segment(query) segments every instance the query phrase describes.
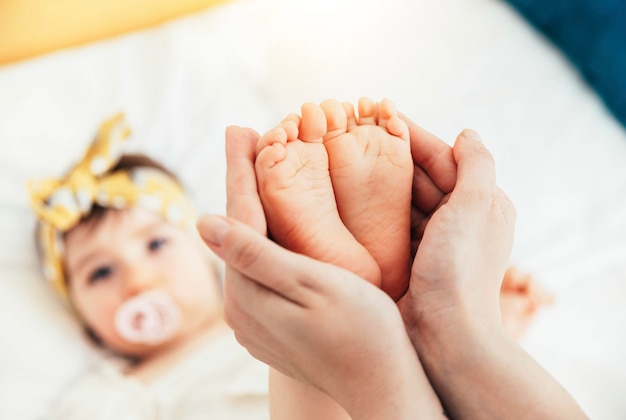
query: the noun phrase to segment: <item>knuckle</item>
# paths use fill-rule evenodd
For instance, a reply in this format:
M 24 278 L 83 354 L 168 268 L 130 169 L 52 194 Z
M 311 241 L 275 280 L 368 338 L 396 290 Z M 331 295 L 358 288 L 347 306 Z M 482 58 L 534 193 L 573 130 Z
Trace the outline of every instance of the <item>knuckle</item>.
M 477 146 L 474 152 L 478 158 L 482 160 L 486 163 L 492 166 L 495 166 L 495 161 L 492 153 L 481 144 Z
M 477 186 L 476 186 L 466 188 L 459 192 L 462 199 L 469 205 L 474 206 L 479 208 L 490 207 L 494 200 L 493 194 L 491 192 Z
M 478 141 L 470 141 L 472 142 L 466 143 L 466 147 L 469 147 L 468 151 L 477 159 L 482 159 L 489 163 L 494 163 L 494 159 L 491 153 L 482 142 Z M 466 135 L 465 138 L 469 138 Z
M 261 254 L 260 250 L 256 243 L 252 242 L 244 242 L 231 245 L 230 247 L 231 259 L 231 264 L 238 269 L 244 270 L 253 266 L 256 264 Z

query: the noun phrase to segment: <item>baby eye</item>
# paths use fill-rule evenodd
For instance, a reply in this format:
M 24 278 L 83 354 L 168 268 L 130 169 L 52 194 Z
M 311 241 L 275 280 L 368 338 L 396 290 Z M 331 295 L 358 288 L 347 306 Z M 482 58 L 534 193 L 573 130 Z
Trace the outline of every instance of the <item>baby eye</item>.
M 89 283 L 92 284 L 105 280 L 111 277 L 113 271 L 112 267 L 108 266 L 102 266 L 97 268 L 89 275 L 88 280 Z
M 148 247 L 151 252 L 155 252 L 157 251 L 164 246 L 167 242 L 168 241 L 164 238 L 156 238 L 149 241 Z

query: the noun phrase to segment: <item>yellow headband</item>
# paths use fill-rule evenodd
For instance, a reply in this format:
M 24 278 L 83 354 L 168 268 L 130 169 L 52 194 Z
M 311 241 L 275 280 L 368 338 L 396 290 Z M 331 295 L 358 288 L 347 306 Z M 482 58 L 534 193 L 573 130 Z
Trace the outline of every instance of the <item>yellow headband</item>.
M 130 130 L 125 122 L 124 115 L 120 113 L 102 124 L 95 139 L 79 163 L 63 179 L 48 179 L 30 182 L 28 186 L 32 206 L 40 221 L 37 236 L 42 254 L 43 269 L 45 277 L 63 297 L 67 298 L 67 290 L 63 267 L 63 234 L 79 224 L 82 218 L 90 213 L 94 204 L 107 208 L 120 209 L 134 207 L 140 207 L 160 215 L 165 219 L 184 228 L 192 227 L 196 219 L 193 207 L 179 184 L 168 175 L 156 169 L 143 167 L 127 170 L 109 171 L 116 166 L 123 154 L 124 146 L 130 134 Z

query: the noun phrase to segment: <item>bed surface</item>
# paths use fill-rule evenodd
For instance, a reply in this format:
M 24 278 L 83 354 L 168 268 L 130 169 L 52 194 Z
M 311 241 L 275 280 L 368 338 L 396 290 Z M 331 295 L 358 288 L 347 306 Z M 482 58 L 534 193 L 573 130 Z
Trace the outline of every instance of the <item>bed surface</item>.
M 512 262 L 534 274 L 557 297 L 554 305 L 541 312 L 522 343 L 569 390 L 593 419 L 624 418 L 626 403 L 622 395 L 626 383 L 626 133 L 560 53 L 529 26 L 508 5 L 496 0 L 387 0 L 384 4 L 343 1 L 240 0 L 148 30 L 2 67 L 0 69 L 0 309 L 0 418 L 38 418 L 57 391 L 99 356 L 84 340 L 79 330 L 39 275 L 32 240 L 33 220 L 24 185 L 29 178 L 59 174 L 79 157 L 101 120 L 123 109 L 133 130 L 132 148 L 152 155 L 179 173 L 202 211 L 224 213 L 223 131 L 227 124 L 247 125 L 263 131 L 306 101 L 320 101 L 329 97 L 354 101 L 360 96 L 392 98 L 400 110 L 450 143 L 464 127 L 476 128 L 496 157 L 499 183 L 517 204 L 518 220 Z

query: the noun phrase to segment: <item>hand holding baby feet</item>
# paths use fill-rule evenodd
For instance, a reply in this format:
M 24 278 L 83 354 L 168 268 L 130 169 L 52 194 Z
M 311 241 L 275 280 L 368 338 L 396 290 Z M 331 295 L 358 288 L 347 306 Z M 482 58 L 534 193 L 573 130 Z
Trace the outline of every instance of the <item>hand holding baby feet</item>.
M 262 136 L 258 143 L 255 165 L 260 198 L 265 211 L 269 233 L 276 242 L 291 250 L 347 269 L 376 285 L 381 286 L 380 269 L 366 248 L 358 242 L 341 220 L 329 171 L 329 161 L 323 138 L 327 132 L 326 116 L 321 107 L 307 102 L 302 107 L 302 116 L 290 115 L 281 124 Z
M 379 266 L 382 274 L 382 288 L 394 299 L 400 299 L 408 286 L 411 260 L 410 249 L 410 217 L 413 170 L 408 127 L 400 118 L 392 102 L 386 99 L 377 105 L 367 98 L 361 98 L 358 107 L 358 120 L 352 105 L 331 100 L 321 103 L 327 122 L 327 130 L 323 141 L 329 157 L 329 171 L 340 217 L 345 225 L 359 242 L 367 249 Z

